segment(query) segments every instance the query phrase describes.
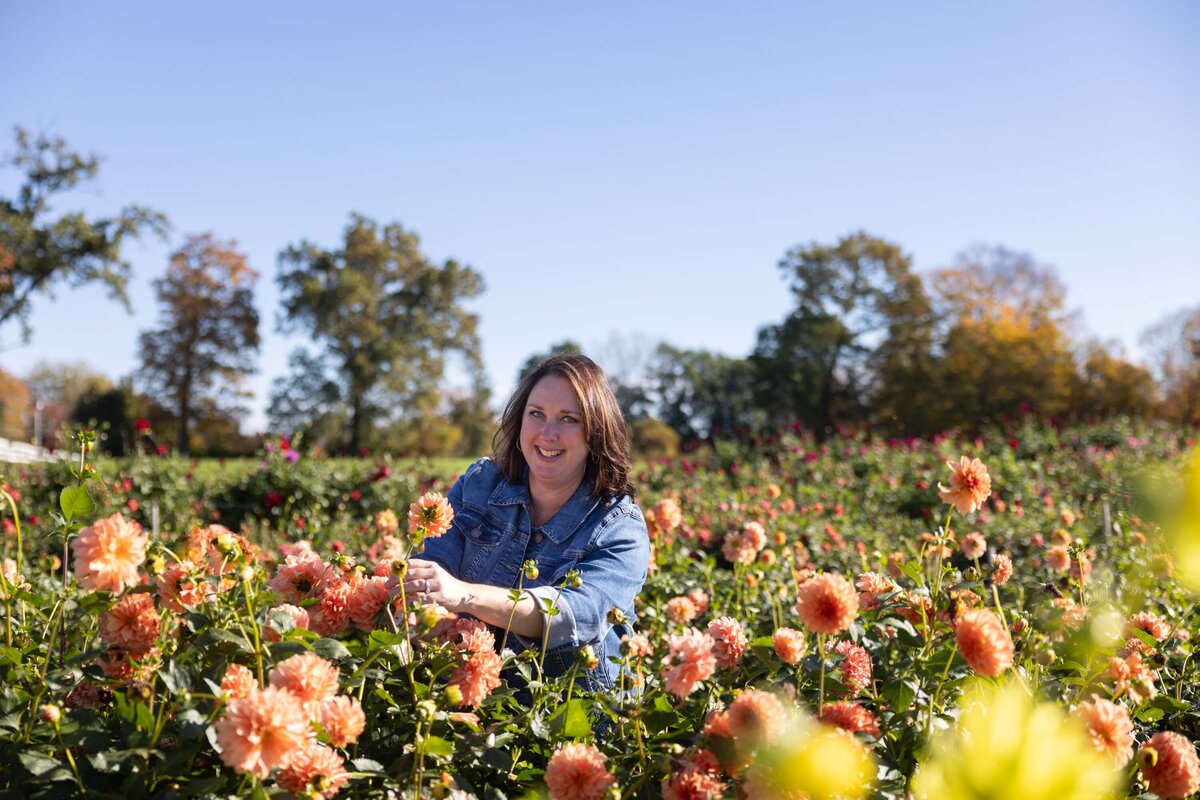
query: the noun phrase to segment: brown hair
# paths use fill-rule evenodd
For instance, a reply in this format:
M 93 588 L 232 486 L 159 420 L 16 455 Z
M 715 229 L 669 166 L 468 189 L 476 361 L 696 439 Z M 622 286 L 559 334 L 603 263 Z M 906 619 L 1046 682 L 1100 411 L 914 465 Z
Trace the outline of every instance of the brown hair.
M 501 471 L 511 483 L 517 484 L 525 482 L 526 460 L 520 450 L 520 434 L 525 408 L 532 390 L 541 379 L 549 375 L 561 377 L 570 384 L 580 404 L 585 442 L 589 451 L 584 480 L 593 483 L 592 496 L 606 498 L 633 493 L 629 475 L 632 466 L 629 433 L 619 405 L 603 370 L 585 355 L 563 354 L 550 356 L 523 378 L 507 404 L 493 440 L 494 457 Z

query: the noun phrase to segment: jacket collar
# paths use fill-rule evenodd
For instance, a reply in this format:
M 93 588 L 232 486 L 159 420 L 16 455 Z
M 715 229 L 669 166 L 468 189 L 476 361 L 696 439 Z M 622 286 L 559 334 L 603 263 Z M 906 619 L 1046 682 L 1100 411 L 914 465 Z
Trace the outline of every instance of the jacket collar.
M 585 480 L 553 517 L 541 526 L 540 530 L 556 543 L 561 543 L 568 539 L 600 501 L 591 496 L 591 484 Z M 526 513 L 530 513 L 531 499 L 527 481 L 518 485 L 502 479 L 487 502 L 496 506 L 525 505 Z

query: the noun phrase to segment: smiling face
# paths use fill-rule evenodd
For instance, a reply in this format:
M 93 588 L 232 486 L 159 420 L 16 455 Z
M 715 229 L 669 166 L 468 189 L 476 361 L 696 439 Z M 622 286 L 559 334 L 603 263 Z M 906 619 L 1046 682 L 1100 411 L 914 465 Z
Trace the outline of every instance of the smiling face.
M 589 455 L 580 403 L 570 383 L 560 375 L 548 374 L 535 384 L 526 402 L 519 435 L 520 449 L 528 465 L 531 492 L 547 491 L 573 491 L 583 480 Z

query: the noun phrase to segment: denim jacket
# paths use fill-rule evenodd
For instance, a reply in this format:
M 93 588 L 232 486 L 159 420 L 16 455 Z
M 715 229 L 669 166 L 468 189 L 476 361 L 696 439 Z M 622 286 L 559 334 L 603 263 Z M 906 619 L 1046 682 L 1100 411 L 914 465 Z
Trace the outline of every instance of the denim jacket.
M 510 484 L 492 459 L 484 458 L 471 465 L 452 487 L 447 498 L 455 513 L 451 529 L 440 537 L 426 541 L 423 557 L 434 561 L 462 581 L 515 588 L 525 560 L 537 562 L 539 577 L 521 584 L 544 609 L 546 599 L 555 602 L 559 613 L 545 618 L 549 628 L 545 666 L 549 674 L 563 674 L 570 669 L 575 651 L 590 643 L 601 663 L 584 680 L 593 689 L 612 687 L 620 669 L 609 657 L 618 657 L 621 636 L 632 633 L 634 601 L 646 578 L 649 558 L 649 538 L 643 515 L 628 495 L 604 501 L 590 496 L 591 485 L 585 481 L 551 519 L 535 529 L 531 524 L 531 499 L 527 484 Z M 582 587 L 560 589 L 565 574 L 575 568 L 582 574 Z M 611 625 L 607 616 L 614 606 L 623 612 L 630 623 Z M 541 648 L 541 642 L 514 636 L 518 647 Z

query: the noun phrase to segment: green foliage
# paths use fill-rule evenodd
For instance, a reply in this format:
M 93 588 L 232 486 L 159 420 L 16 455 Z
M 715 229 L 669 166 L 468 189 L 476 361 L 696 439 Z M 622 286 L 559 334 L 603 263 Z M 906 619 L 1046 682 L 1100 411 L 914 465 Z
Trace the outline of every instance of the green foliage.
M 658 415 L 663 422 L 685 439 L 707 438 L 752 430 L 763 424 L 764 416 L 757 402 L 755 386 L 756 373 L 754 365 L 748 360 L 733 358 L 708 351 L 687 351 L 662 343 L 657 351 L 650 381 L 653 393 L 658 399 Z
M 911 259 L 896 245 L 861 232 L 844 237 L 834 247 L 814 243 L 788 251 L 779 264 L 797 306 L 781 323 L 761 329 L 752 359 L 758 373 L 759 405 L 775 419 L 797 419 L 821 432 L 835 425 L 858 422 L 866 418 L 872 384 L 878 372 L 892 359 L 901 357 L 925 337 L 925 331 L 932 322 L 929 303 L 919 278 L 912 273 Z
M 622 681 L 611 691 L 592 692 L 578 666 L 559 679 L 539 676 L 537 660 L 503 649 L 504 682 L 473 707 L 447 684 L 467 656 L 437 635 L 426 610 L 378 614 L 370 627 L 317 632 L 297 624 L 270 582 L 297 537 L 312 541 L 328 581 L 374 565 L 367 552 L 382 543 L 372 517 L 385 507 L 399 512 L 426 487 L 443 490 L 462 463 L 388 465 L 312 458 L 278 440 L 255 462 L 189 462 L 163 457 L 86 465 L 88 434 L 73 461 L 4 475 L 18 497 L 24 540 L 20 568 L 29 588 L 0 583 L 0 793 L 34 797 L 88 795 L 100 797 L 252 796 L 278 793 L 278 773 L 253 781 L 227 767 L 214 747 L 216 725 L 230 710 L 218 687 L 232 663 L 266 676 L 283 659 L 308 651 L 329 660 L 338 673 L 337 693 L 361 703 L 366 728 L 355 744 L 333 748 L 321 722 L 311 730 L 354 773 L 338 797 L 436 796 L 455 788 L 482 797 L 523 797 L 542 791 L 549 758 L 567 742 L 584 742 L 600 750 L 624 797 L 649 798 L 684 770 L 688 756 L 701 746 L 727 761 L 759 754 L 752 733 L 721 737 L 718 714 L 755 690 L 772 693 L 783 707 L 808 717 L 833 702 L 854 702 L 880 729 L 854 735 L 878 765 L 872 797 L 905 798 L 931 738 L 963 715 L 960 698 L 976 677 L 950 623 L 958 611 L 977 606 L 1005 615 L 1013 645 L 1013 665 L 1039 699 L 1066 708 L 1099 693 L 1128 711 L 1138 742 L 1163 729 L 1196 740 L 1200 678 L 1192 644 L 1200 629 L 1193 597 L 1172 579 L 1147 523 L 1130 507 L 1135 479 L 1146 464 L 1175 464 L 1187 453 L 1186 432 L 1125 420 L 1064 430 L 1026 420 L 1018 430 L 986 430 L 979 438 L 891 441 L 862 434 L 825 440 L 781 431 L 757 440 L 721 440 L 684 458 L 642 464 L 636 476 L 643 509 L 655 508 L 655 567 L 637 602 L 636 630 L 647 637 L 648 657 L 621 655 Z M 97 659 L 109 653 L 103 619 L 121 597 L 85 590 L 52 562 L 83 525 L 119 509 L 139 520 L 157 503 L 162 523 L 142 569 L 146 580 L 123 596 L 149 594 L 159 612 L 155 651 L 122 675 L 106 675 Z M 804 629 L 794 603 L 810 569 L 854 577 L 873 571 L 887 588 L 865 596 L 848 628 L 823 638 L 807 634 L 805 657 L 793 665 L 775 650 L 777 628 Z M 670 638 L 692 628 L 703 631 L 722 616 L 738 620 L 747 636 L 744 652 L 679 696 L 666 690 Z M 232 547 L 193 574 L 210 596 L 179 612 L 165 608 L 163 566 L 189 554 L 185 540 L 193 527 L 213 522 L 216 509 L 257 547 Z M 979 513 L 947 518 L 935 484 L 948 479 L 944 461 L 963 453 L 980 457 L 990 470 L 993 495 Z M 1131 696 L 1106 670 L 1129 638 L 1150 654 L 1157 696 Z M 1089 558 L 1088 580 L 1053 571 L 1045 559 L 1048 535 L 1058 527 L 1070 533 L 1073 558 Z M 721 546 L 752 523 L 763 525 L 768 541 L 749 563 L 732 563 Z M 967 531 L 979 531 L 988 545 L 978 564 L 961 559 L 957 546 Z M 1129 616 L 1152 612 L 1174 635 L 1124 627 Z M 721 771 L 724 795 L 739 793 L 749 773 Z M 1068 623 L 1060 596 L 1088 610 L 1078 628 Z M 1010 581 L 993 580 L 1001 553 L 1016 566 Z M 324 599 L 315 591 L 298 603 L 315 619 Z M 667 511 L 666 497 L 679 504 L 677 526 Z M 930 602 L 927 615 L 915 613 L 921 597 Z M 548 616 L 562 612 L 548 597 Z M 1130 781 L 1124 796 L 1141 796 Z
M 420 252 L 418 236 L 395 223 L 382 227 L 356 214 L 345 230 L 343 248 L 328 251 L 306 241 L 290 246 L 280 254 L 279 284 L 283 303 L 282 330 L 306 332 L 320 350 L 294 354 L 292 378 L 277 382 L 272 398 L 272 419 L 275 426 L 294 430 L 312 418 L 324 430 L 342 434 L 329 442 L 331 448 L 353 452 L 368 444 L 377 421 L 414 416 L 438 392 L 448 354 L 459 354 L 479 388 L 483 385 L 476 317 L 462 303 L 481 294 L 484 287 L 480 273 L 452 259 L 438 266 Z
M 132 268 L 121 256 L 126 238 L 136 238 L 148 232 L 164 235 L 167 225 L 164 215 L 141 206 L 129 206 L 113 217 L 92 219 L 79 212 L 52 217 L 51 198 L 97 176 L 100 162 L 95 155 L 85 157 L 71 150 L 63 139 L 33 134 L 17 126 L 15 134 L 16 152 L 6 166 L 16 167 L 25 174 L 14 198 L 0 197 L 0 324 L 19 319 L 26 339 L 30 333 L 27 322 L 33 295 L 51 292 L 61 282 L 73 287 L 95 282 L 105 285 L 113 298 L 128 306 L 126 286 Z
M 652 418 L 645 418 L 634 421 L 631 426 L 632 440 L 632 447 L 635 454 L 642 458 L 648 459 L 668 457 L 674 457 L 678 454 L 681 438 L 677 432 L 659 420 Z

